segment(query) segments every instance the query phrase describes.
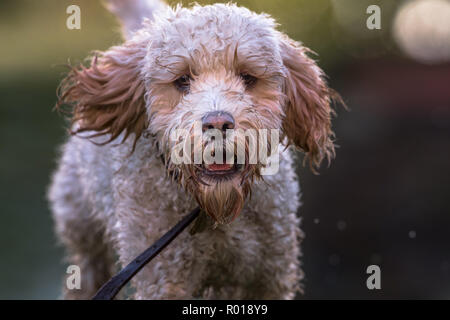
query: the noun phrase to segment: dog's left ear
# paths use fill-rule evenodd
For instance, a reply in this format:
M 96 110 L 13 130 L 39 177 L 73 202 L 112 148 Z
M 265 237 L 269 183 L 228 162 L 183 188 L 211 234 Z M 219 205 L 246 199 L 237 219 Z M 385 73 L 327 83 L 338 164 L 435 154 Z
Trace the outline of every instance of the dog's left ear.
M 282 34 L 280 46 L 281 52 L 286 74 L 285 76 L 284 91 L 286 98 L 284 113 L 283 127 L 284 133 L 287 136 L 289 144 L 293 144 L 305 152 L 307 158 L 313 171 L 320 166 L 321 161 L 325 158 L 329 161 L 334 157 L 335 152 L 333 140 L 334 134 L 331 127 L 331 118 L 334 113 L 330 105 L 331 101 L 336 94 L 327 85 L 324 79 L 324 75 L 322 71 L 310 57 L 306 54 L 309 50 Z
M 147 126 L 147 117 L 144 97 L 145 93 L 144 82 L 140 73 L 141 65 L 144 60 L 145 52 L 140 44 L 130 42 L 123 45 L 114 47 L 94 58 L 91 63 L 90 67 L 72 67 L 70 72 L 60 85 L 57 107 L 64 105 L 71 105 L 72 125 L 71 133 L 75 134 L 86 131 L 93 131 L 90 137 L 103 135 L 107 137 L 105 143 L 112 141 L 123 133 L 122 142 L 130 136 L 134 137 L 134 147 L 137 141 Z

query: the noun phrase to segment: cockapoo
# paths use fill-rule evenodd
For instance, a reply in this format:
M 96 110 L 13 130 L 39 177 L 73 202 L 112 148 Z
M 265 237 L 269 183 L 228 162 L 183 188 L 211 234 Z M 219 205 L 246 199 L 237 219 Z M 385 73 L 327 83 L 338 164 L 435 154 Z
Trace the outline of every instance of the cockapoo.
M 122 22 L 126 42 L 94 55 L 89 67 L 73 67 L 60 86 L 58 107 L 69 106 L 72 121 L 70 137 L 63 147 L 61 157 L 49 191 L 49 197 L 59 238 L 67 248 L 69 264 L 79 265 L 81 272 L 81 289 L 65 290 L 65 298 L 89 299 L 111 277 L 118 260 L 123 267 L 161 236 L 197 205 L 203 212 L 189 232 L 184 232 L 132 280 L 135 299 L 293 299 L 301 290 L 302 271 L 299 260 L 302 235 L 298 215 L 300 190 L 291 148 L 302 150 L 313 171 L 322 161 L 334 158 L 331 103 L 336 94 L 326 85 L 323 72 L 307 54 L 309 50 L 276 29 L 276 22 L 266 14 L 256 14 L 245 8 L 230 4 L 171 8 L 156 0 L 108 1 L 108 7 Z M 190 136 L 181 143 L 185 147 L 190 143 L 196 122 L 202 125 L 200 135 L 206 136 L 210 129 L 223 134 L 227 153 L 238 136 L 252 129 L 261 140 L 263 129 L 279 131 L 279 139 L 274 145 L 271 134 L 266 135 L 267 152 L 277 150 L 279 164 L 276 174 L 261 174 L 269 162 L 250 162 L 251 146 L 244 135 L 244 162 L 235 164 L 236 154 L 231 154 L 231 162 L 197 163 L 175 162 L 173 150 L 179 141 L 173 133 L 181 129 Z M 199 145 L 201 149 L 215 143 L 210 136 Z M 191 159 L 191 154 L 185 153 L 184 159 Z M 239 132 L 229 136 L 228 131 Z M 211 155 L 219 151 L 213 148 Z

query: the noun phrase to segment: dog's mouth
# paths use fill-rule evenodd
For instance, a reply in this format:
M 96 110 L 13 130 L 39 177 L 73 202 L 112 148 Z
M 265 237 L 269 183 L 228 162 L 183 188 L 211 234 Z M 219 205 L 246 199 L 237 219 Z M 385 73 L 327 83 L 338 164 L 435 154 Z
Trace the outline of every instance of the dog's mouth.
M 252 183 L 255 177 L 258 178 L 258 167 L 247 162 L 248 157 L 244 154 L 245 158 L 241 160 L 238 153 L 228 155 L 224 152 L 223 157 L 215 158 L 205 157 L 202 164 L 197 164 L 184 166 L 181 172 L 186 172 L 185 186 L 188 191 L 194 196 L 199 205 L 216 223 L 223 224 L 229 223 L 237 217 L 242 209 L 246 198 L 250 192 Z
M 226 163 L 226 158 L 223 159 L 222 163 L 217 163 L 215 162 L 211 164 L 202 164 L 200 167 L 201 173 L 209 177 L 218 178 L 228 178 L 233 176 L 239 173 L 242 169 L 242 165 L 237 164 L 237 159 L 235 156 L 233 163 Z
M 239 172 L 240 165 L 232 164 L 219 164 L 213 163 L 215 164 L 203 165 L 202 166 L 202 172 L 206 175 L 211 176 L 224 177 L 233 175 Z

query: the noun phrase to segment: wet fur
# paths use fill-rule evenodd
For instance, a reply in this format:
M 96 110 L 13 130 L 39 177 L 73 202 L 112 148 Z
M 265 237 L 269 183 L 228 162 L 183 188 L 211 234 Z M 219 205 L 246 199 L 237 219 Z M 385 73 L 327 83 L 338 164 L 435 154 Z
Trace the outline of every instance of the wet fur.
M 299 260 L 302 234 L 297 215 L 300 194 L 293 157 L 289 148 L 282 152 L 278 174 L 261 178 L 258 165 L 247 165 L 241 174 L 232 179 L 214 183 L 204 183 L 193 165 L 176 166 L 171 163 L 169 134 L 172 130 L 181 128 L 191 130 L 194 123 L 210 110 L 224 110 L 235 116 L 237 129 L 280 129 L 286 146 L 296 147 L 304 152 L 313 169 L 318 168 L 323 159 L 331 159 L 334 155 L 333 133 L 331 127 L 332 110 L 330 105 L 333 94 L 324 81 L 323 73 L 307 54 L 307 49 L 275 29 L 275 22 L 266 15 L 259 15 L 233 4 L 161 9 L 152 20 L 147 20 L 138 31 L 127 29 L 127 25 L 137 24 L 126 19 L 141 19 L 137 12 L 122 17 L 127 39 L 123 44 L 95 54 L 89 67 L 73 67 L 60 86 L 58 107 L 68 109 L 72 118 L 71 136 L 63 147 L 58 169 L 54 175 L 49 192 L 57 233 L 68 250 L 69 262 L 82 267 L 82 289 L 66 291 L 65 298 L 90 298 L 102 282 L 110 276 L 114 265 L 111 252 L 117 252 L 121 266 L 129 262 L 199 203 L 216 225 L 196 234 L 183 233 L 151 263 L 134 278 L 135 299 L 193 298 L 264 299 L 292 299 L 300 290 L 300 282 L 303 277 Z M 172 83 L 186 72 L 193 78 L 189 94 L 180 93 Z M 259 78 L 254 87 L 246 88 L 239 76 L 243 71 Z M 120 5 L 131 5 L 133 1 L 110 1 L 111 11 L 120 12 Z

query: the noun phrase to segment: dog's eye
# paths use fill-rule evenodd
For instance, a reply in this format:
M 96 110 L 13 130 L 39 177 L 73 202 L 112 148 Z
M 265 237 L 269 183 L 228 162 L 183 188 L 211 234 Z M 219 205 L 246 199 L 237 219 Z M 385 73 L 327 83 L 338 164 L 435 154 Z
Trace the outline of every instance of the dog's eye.
M 257 78 L 249 74 L 245 73 L 241 73 L 240 76 L 244 82 L 247 87 L 251 87 L 252 86 L 257 82 Z
M 191 78 L 189 75 L 183 75 L 174 82 L 175 85 L 178 90 L 184 93 L 188 92 L 189 90 Z

